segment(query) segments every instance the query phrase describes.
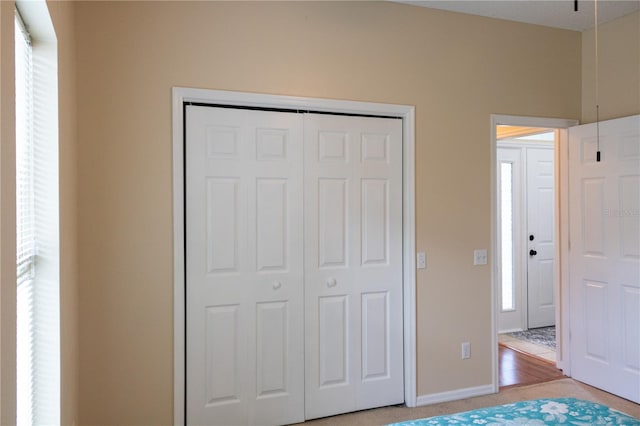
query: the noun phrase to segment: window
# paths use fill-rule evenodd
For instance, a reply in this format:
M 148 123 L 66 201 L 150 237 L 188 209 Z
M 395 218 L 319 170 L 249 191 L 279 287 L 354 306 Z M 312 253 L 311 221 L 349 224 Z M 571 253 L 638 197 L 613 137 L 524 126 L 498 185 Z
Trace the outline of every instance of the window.
M 16 367 L 17 425 L 60 424 L 59 264 L 59 239 L 57 91 L 57 52 L 53 27 L 44 1 L 18 1 L 15 18 L 16 186 L 16 249 L 17 286 L 16 315 Z M 38 27 L 29 28 L 29 17 Z
M 514 274 L 513 265 L 514 257 L 513 244 L 514 240 L 513 231 L 513 190 L 512 186 L 513 178 L 513 164 L 509 162 L 500 162 L 500 189 L 501 245 L 501 265 L 502 269 L 501 276 L 501 307 L 502 311 L 515 310 L 514 287 Z
M 16 12 L 15 22 L 16 130 L 16 214 L 17 237 L 16 246 L 17 275 L 17 424 L 33 424 L 31 396 L 33 392 L 33 381 L 30 376 L 33 369 L 33 316 L 32 309 L 34 305 L 33 282 L 35 270 L 35 258 L 33 168 L 33 84 L 31 40 L 17 11 Z
M 34 218 L 33 209 L 34 205 L 33 170 L 33 88 L 32 55 L 31 41 L 29 35 L 26 31 L 18 13 L 16 11 L 15 26 L 15 31 L 16 119 L 16 194 L 17 220 L 17 273 L 18 287 L 33 278 L 35 246 L 34 235 Z

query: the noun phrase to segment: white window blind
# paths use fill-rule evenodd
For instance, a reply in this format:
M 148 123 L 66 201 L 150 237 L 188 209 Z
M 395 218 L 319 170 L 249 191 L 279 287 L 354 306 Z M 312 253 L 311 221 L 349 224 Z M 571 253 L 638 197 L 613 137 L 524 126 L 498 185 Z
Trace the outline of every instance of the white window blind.
M 17 314 L 16 365 L 17 425 L 60 425 L 60 343 L 59 222 L 57 72 L 57 47 L 55 34 L 46 3 L 40 0 L 17 0 L 15 23 L 16 153 L 16 222 Z M 29 23 L 33 24 L 33 33 L 29 34 Z
M 34 93 L 34 53 L 31 38 L 17 9 L 15 19 L 15 71 L 16 133 L 16 208 L 17 312 L 16 367 L 17 417 L 17 425 L 49 424 L 56 421 L 49 414 L 50 410 L 48 400 L 51 396 L 48 374 L 52 371 L 50 351 L 47 342 L 51 333 L 46 323 L 52 321 L 43 314 L 46 309 L 46 303 L 48 290 L 46 281 L 38 278 L 37 245 L 38 227 L 37 218 L 38 204 L 37 191 L 39 171 L 37 167 L 36 104 Z
M 35 249 L 34 180 L 33 165 L 34 161 L 33 124 L 33 68 L 31 40 L 16 9 L 15 26 L 15 71 L 16 133 L 16 214 L 17 235 L 16 248 L 17 272 L 17 372 L 17 424 L 22 425 L 34 424 L 33 412 L 34 370 L 34 301 Z
M 34 170 L 33 115 L 33 73 L 31 40 L 16 10 L 15 28 L 16 102 L 16 196 L 17 218 L 17 270 L 18 284 L 33 278 L 35 263 L 35 226 L 34 203 Z

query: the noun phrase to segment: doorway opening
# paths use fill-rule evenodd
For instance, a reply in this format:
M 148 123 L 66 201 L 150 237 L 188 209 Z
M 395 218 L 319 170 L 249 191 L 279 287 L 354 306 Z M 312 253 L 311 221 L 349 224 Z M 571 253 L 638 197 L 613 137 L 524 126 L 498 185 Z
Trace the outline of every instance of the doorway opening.
M 556 262 L 555 239 L 555 216 L 556 182 L 554 161 L 557 132 L 551 128 L 498 125 L 497 130 L 497 214 L 498 219 L 496 240 L 498 244 L 497 270 L 500 289 L 498 321 L 499 343 L 503 346 L 555 363 L 555 305 L 556 283 L 554 272 Z
M 504 354 L 513 352 L 502 350 L 507 346 L 500 346 L 501 334 L 521 332 L 543 326 L 534 318 L 536 309 L 531 309 L 528 302 L 528 281 L 552 283 L 545 288 L 545 293 L 534 294 L 532 300 L 542 307 L 547 319 L 555 329 L 555 338 L 548 339 L 556 343 L 555 362 L 539 357 L 534 359 L 569 374 L 569 355 L 568 340 L 562 338 L 568 331 L 568 305 L 567 288 L 561 284 L 568 281 L 566 265 L 568 251 L 566 198 L 567 182 L 568 128 L 578 124 L 577 120 L 501 115 L 491 115 L 492 215 L 492 241 L 493 341 L 494 380 L 496 393 L 505 384 L 501 379 L 509 365 L 499 361 L 505 359 Z M 537 210 L 527 216 L 525 209 L 527 200 L 522 187 L 526 183 L 536 190 L 532 192 L 534 200 L 529 202 L 535 208 L 546 208 L 547 213 Z M 552 154 L 550 159 L 539 158 L 538 151 L 545 143 Z M 525 345 L 514 352 L 520 355 L 531 357 L 528 353 L 534 352 L 530 346 Z M 505 150 L 506 161 L 499 161 L 498 151 L 510 144 L 511 151 Z M 536 227 L 545 231 L 529 232 L 529 218 Z M 510 216 L 511 222 L 502 227 L 501 216 Z M 525 174 L 527 167 L 537 170 L 537 173 Z M 529 311 L 535 312 L 529 324 Z M 519 192 L 514 195 L 514 188 L 519 188 Z M 511 265 L 503 270 L 502 264 Z M 525 152 L 528 146 L 532 152 Z M 554 243 L 551 249 L 548 241 Z M 503 251 L 505 255 L 504 263 L 502 257 Z

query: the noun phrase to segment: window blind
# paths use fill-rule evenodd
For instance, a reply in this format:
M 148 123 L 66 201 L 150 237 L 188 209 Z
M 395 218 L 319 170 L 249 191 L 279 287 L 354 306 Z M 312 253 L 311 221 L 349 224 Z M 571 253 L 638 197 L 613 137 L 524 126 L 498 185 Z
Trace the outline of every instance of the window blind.
M 16 127 L 16 218 L 17 302 L 17 339 L 16 344 L 17 366 L 17 425 L 34 425 L 34 390 L 36 386 L 34 382 L 35 306 L 35 290 L 34 286 L 35 268 L 35 218 L 34 175 L 34 135 L 33 66 L 31 41 L 29 35 L 17 10 L 15 17 L 15 79 Z
M 15 22 L 16 148 L 16 185 L 17 329 L 16 353 L 17 357 L 17 424 L 22 425 L 60 425 L 60 285 L 58 149 L 57 40 L 45 0 L 17 0 Z M 29 24 L 33 25 L 33 34 L 29 34 Z
M 35 226 L 34 203 L 34 172 L 33 109 L 33 79 L 32 50 L 29 36 L 16 10 L 15 28 L 16 100 L 16 191 L 17 223 L 17 270 L 18 284 L 22 282 L 33 278 L 35 259 Z

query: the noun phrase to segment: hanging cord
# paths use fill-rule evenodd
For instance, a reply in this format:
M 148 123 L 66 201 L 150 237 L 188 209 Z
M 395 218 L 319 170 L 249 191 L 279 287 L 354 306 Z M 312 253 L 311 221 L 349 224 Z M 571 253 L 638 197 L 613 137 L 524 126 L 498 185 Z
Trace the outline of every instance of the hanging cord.
M 598 0 L 595 0 L 594 4 L 595 24 L 595 91 L 596 113 L 596 145 L 597 143 L 596 161 L 600 162 L 601 159 L 600 144 L 599 117 L 599 57 L 598 50 L 599 52 L 598 43 Z

